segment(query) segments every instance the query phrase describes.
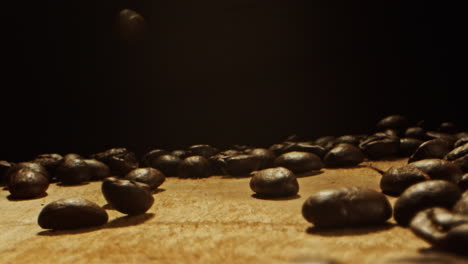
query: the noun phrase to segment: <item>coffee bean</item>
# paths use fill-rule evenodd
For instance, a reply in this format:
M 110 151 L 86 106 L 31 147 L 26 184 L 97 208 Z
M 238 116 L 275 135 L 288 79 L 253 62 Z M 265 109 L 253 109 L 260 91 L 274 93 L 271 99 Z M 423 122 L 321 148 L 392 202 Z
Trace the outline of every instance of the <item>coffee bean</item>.
M 360 140 L 361 139 L 357 136 L 353 135 L 344 135 L 337 138 L 336 137 L 335 144 L 343 143 L 347 143 L 355 146 L 359 146 Z
M 254 156 L 252 155 L 243 154 L 234 156 L 230 157 L 225 158 L 225 168 L 227 173 L 232 176 L 248 176 L 251 172 L 256 170 L 259 168 L 260 164 L 260 160 Z
M 451 122 L 442 122 L 439 126 L 438 131 L 451 134 L 454 134 L 460 131 L 460 128 L 455 123 Z
M 449 181 L 454 183 L 458 183 L 463 173 L 460 168 L 456 165 L 449 161 L 444 160 L 440 159 L 426 159 L 418 161 L 407 164 L 417 168 L 428 174 L 431 179 L 440 179 Z
M 400 138 L 399 155 L 400 156 L 404 157 L 408 157 L 412 155 L 424 141 L 414 138 Z
M 73 159 L 69 158 L 64 160 L 56 169 L 55 176 L 62 184 L 67 185 L 75 185 L 84 183 L 90 180 L 92 175 L 90 168 L 87 164 L 83 159 Z
M 325 149 L 325 152 L 328 152 L 335 144 L 336 137 L 332 136 L 325 136 L 323 137 L 317 138 L 314 142 L 314 144 L 321 146 Z
M 468 137 L 463 137 L 459 139 L 454 143 L 454 148 L 455 148 L 459 147 L 468 143 Z
M 284 167 L 296 173 L 301 173 L 310 171 L 315 170 L 319 170 L 323 168 L 323 163 L 319 156 L 311 153 L 305 152 L 299 152 L 293 151 L 295 152 L 291 152 L 285 153 L 276 158 L 274 162 L 274 167 Z
M 101 180 L 110 176 L 111 176 L 110 169 L 106 164 L 95 159 L 83 159 L 87 166 L 89 171 L 91 181 L 96 181 Z
M 404 133 L 404 137 L 411 138 L 419 139 L 424 141 L 428 140 L 428 139 L 426 135 L 426 130 L 421 127 L 417 127 L 417 126 L 415 127 L 408 127 Z
M 455 213 L 464 214 L 468 215 L 468 191 L 465 191 L 462 196 L 453 207 L 453 210 Z
M 452 161 L 453 163 L 454 164 L 460 168 L 464 173 L 468 172 L 468 154 L 465 155 L 459 158 Z
M 468 173 L 467 173 L 463 175 L 460 180 L 459 179 L 458 185 L 460 189 L 460 190 L 464 191 L 468 190 Z
M 303 142 L 299 142 L 297 143 L 292 143 L 285 145 L 281 153 L 282 154 L 289 152 L 295 151 L 304 152 L 308 152 L 316 155 L 320 157 L 321 158 L 323 158 L 325 154 L 325 150 L 322 146 L 310 144 L 310 143 Z
M 408 124 L 408 121 L 406 117 L 401 115 L 391 115 L 384 118 L 377 122 L 376 126 L 378 130 L 383 131 L 387 129 L 394 129 L 398 131 L 402 131 L 407 128 Z
M 37 172 L 43 175 L 50 181 L 51 177 L 45 167 L 38 163 L 32 162 L 19 162 L 21 163 L 16 163 L 15 165 L 10 167 L 6 173 L 7 182 L 9 181 L 10 177 L 10 175 L 23 168 L 27 168 Z
M 126 175 L 125 179 L 139 182 L 147 184 L 150 188 L 152 190 L 156 190 L 165 180 L 165 175 L 160 171 L 156 169 L 152 168 L 139 168 L 131 171 Z
M 464 131 L 457 133 L 454 135 L 457 139 L 458 140 L 464 138 L 468 138 L 468 131 Z
M 159 157 L 163 155 L 169 154 L 168 151 L 161 149 L 155 149 L 148 152 L 142 157 L 141 162 L 143 166 L 151 166 L 152 163 Z
M 42 154 L 37 156 L 32 162 L 38 163 L 45 167 L 50 175 L 54 175 L 56 169 L 64 159 L 62 155 L 56 153 L 53 153 L 49 154 Z
M 111 175 L 122 176 L 122 177 L 132 170 L 138 168 L 139 164 L 136 155 L 132 152 L 125 148 L 113 148 L 102 152 L 98 153 L 91 156 L 93 158 L 105 163 L 111 170 Z
M 83 198 L 68 198 L 66 199 L 61 199 L 48 204 L 41 211 L 38 218 L 38 222 L 39 226 L 45 229 L 56 229 L 54 230 L 85 228 L 85 227 L 100 226 L 108 222 L 108 216 L 105 210 L 96 204 Z
M 392 167 L 385 172 L 382 176 L 380 183 L 380 187 L 383 193 L 394 196 L 398 196 L 409 187 L 417 183 L 425 181 L 430 179 L 429 175 L 418 169 L 414 167 L 410 166 L 405 166 L 398 168 Z
M 21 168 L 11 173 L 8 185 L 8 189 L 11 194 L 11 197 L 17 199 L 23 199 L 34 198 L 38 197 L 43 196 L 48 188 L 49 184 L 47 177 L 43 174 L 35 170 L 28 168 Z
M 154 203 L 154 199 L 150 191 L 150 187 L 146 184 L 114 177 L 109 177 L 104 180 L 101 187 L 102 192 L 106 200 L 113 208 L 122 213 L 130 215 L 135 215 L 142 214 L 149 210 Z
M 400 139 L 397 137 L 391 136 L 381 133 L 377 133 L 370 136 L 365 140 L 360 143 L 359 146 L 366 156 L 373 160 L 389 158 L 393 157 L 397 155 L 399 150 Z
M 433 245 L 434 247 L 467 255 L 466 246 L 468 243 L 468 216 L 459 214 L 455 214 L 443 208 L 439 208 L 430 208 L 419 212 L 412 220 L 410 224 L 410 227 L 414 234 Z
M 403 226 L 408 225 L 411 220 L 418 212 L 431 207 L 442 207 L 451 209 L 461 196 L 461 193 L 458 187 L 454 184 L 450 182 L 442 180 L 431 180 L 422 182 L 412 185 L 403 192 L 394 205 L 394 217 L 397 223 Z
M 173 150 L 170 154 L 179 158 L 180 159 L 184 159 L 189 156 L 191 155 L 189 151 L 183 150 Z
M 348 143 L 341 143 L 336 145 L 326 154 L 324 158 L 324 162 L 327 167 L 348 167 L 355 166 L 359 164 L 364 161 L 364 155 L 360 148 Z
M 453 144 L 459 139 L 457 137 L 451 134 L 435 131 L 428 131 L 426 132 L 426 136 L 429 140 L 432 139 L 444 139 L 447 141 L 448 141 L 452 148 Z
M 273 152 L 267 149 L 263 148 L 255 148 L 248 152 L 248 154 L 254 156 L 260 163 L 258 169 L 262 169 L 271 168 L 273 165 L 274 161 L 276 157 Z
M 205 157 L 201 156 L 190 156 L 183 160 L 180 164 L 178 170 L 178 174 L 180 178 L 204 178 L 210 176 L 211 171 L 209 162 Z
M 277 143 L 279 144 L 274 144 L 269 147 L 268 149 L 273 152 L 275 156 L 279 156 L 285 152 L 284 149 L 290 145 L 292 143 Z
M 150 162 L 149 166 L 156 169 L 160 170 L 165 176 L 176 176 L 178 173 L 178 168 L 182 160 L 178 157 L 170 154 L 166 154 L 161 156 Z
M 424 141 L 426 142 L 422 143 L 410 157 L 408 161 L 409 163 L 412 162 L 425 159 L 429 159 L 433 158 L 440 159 L 445 157 L 445 155 L 451 151 L 451 144 L 445 140 L 443 139 L 431 139 L 433 140 Z
M 292 196 L 297 194 L 299 190 L 299 185 L 296 177 L 293 172 L 285 168 L 281 167 L 277 167 L 275 168 L 271 168 L 258 171 L 254 174 L 250 181 L 250 187 L 256 194 L 260 196 L 271 197 L 285 197 Z
M 461 157 L 467 154 L 468 154 L 468 143 L 466 144 L 465 144 L 455 148 L 446 154 L 445 159 L 451 161 L 452 161 Z
M 197 145 L 193 145 L 188 148 L 188 149 L 194 157 L 195 156 L 202 156 L 206 158 L 208 158 L 213 155 L 217 154 L 219 151 L 218 149 L 207 144 L 201 144 Z
M 140 41 L 145 38 L 146 28 L 146 24 L 145 20 L 142 15 L 133 10 L 128 9 L 124 9 L 119 12 L 118 17 L 118 24 L 119 34 L 121 39 L 132 42 Z
M 3 185 L 7 183 L 7 173 L 10 168 L 15 164 L 4 160 L 0 160 L 0 185 Z
M 83 159 L 83 158 L 80 154 L 74 153 L 69 153 L 63 156 L 63 160 L 70 159 Z
M 305 219 L 313 224 L 317 227 L 343 227 L 378 224 L 382 224 L 392 216 L 392 208 L 386 196 L 381 193 L 370 189 L 355 187 L 347 187 L 320 191 L 307 199 L 303 205 L 302 209 L 302 213 Z

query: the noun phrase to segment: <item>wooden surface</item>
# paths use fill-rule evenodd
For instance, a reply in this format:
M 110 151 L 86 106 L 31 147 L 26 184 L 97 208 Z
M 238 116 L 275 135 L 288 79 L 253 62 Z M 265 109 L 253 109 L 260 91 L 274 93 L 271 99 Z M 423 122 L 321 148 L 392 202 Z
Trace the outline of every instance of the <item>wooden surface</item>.
M 145 215 L 129 217 L 108 208 L 109 223 L 102 227 L 68 231 L 49 231 L 41 229 L 37 224 L 37 216 L 45 204 L 65 197 L 83 197 L 104 206 L 106 203 L 100 191 L 100 183 L 96 182 L 80 186 L 64 187 L 53 184 L 49 187 L 47 196 L 35 200 L 19 201 L 8 201 L 9 192 L 4 190 L 0 192 L 0 206 L 2 213 L 0 220 L 0 263 L 224 263 L 279 263 L 317 257 L 333 258 L 344 263 L 378 263 L 386 259 L 419 254 L 429 248 L 428 244 L 417 238 L 408 230 L 395 225 L 393 219 L 386 225 L 377 227 L 314 231 L 301 214 L 301 207 L 306 198 L 318 190 L 340 186 L 363 186 L 378 190 L 380 175 L 368 167 L 344 169 L 323 169 L 323 173 L 299 178 L 300 189 L 298 198 L 284 200 L 264 200 L 253 197 L 249 185 L 249 178 L 235 178 L 211 177 L 206 179 L 188 180 L 170 178 L 160 187 L 165 190 L 155 194 L 155 204 Z M 405 164 L 405 160 L 371 162 L 374 166 L 382 169 Z M 391 198 L 392 205 L 396 199 Z

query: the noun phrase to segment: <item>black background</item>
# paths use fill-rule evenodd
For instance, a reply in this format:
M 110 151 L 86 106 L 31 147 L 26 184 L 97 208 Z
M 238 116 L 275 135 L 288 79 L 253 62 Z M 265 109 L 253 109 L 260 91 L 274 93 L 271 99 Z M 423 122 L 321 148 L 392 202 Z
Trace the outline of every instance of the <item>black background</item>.
M 462 93 L 466 88 L 466 20 L 461 7 L 447 1 L 359 1 L 205 0 L 195 1 L 181 0 L 85 1 L 38 1 L 34 3 L 15 1 L 4 6 L 2 41 L 5 45 L 1 111 L 3 119 L 0 159 L 15 161 L 30 159 L 40 153 L 57 152 L 62 154 L 74 152 L 86 155 L 113 147 L 124 146 L 141 153 L 154 147 L 179 148 L 198 143 L 208 143 L 223 147 L 233 144 L 264 146 L 277 142 L 294 133 L 307 138 L 329 135 L 370 132 L 377 121 L 388 114 L 404 114 L 414 122 L 424 119 L 434 124 L 444 121 L 454 121 L 466 127 L 466 96 Z M 145 41 L 130 46 L 117 38 L 115 23 L 116 15 L 124 7 L 137 11 L 145 17 L 148 27 L 148 36 Z

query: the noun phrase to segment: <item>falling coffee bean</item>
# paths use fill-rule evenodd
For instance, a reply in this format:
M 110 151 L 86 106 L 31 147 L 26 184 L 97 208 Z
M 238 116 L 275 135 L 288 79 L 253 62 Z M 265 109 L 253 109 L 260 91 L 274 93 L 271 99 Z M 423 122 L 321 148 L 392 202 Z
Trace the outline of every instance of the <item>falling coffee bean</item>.
M 225 158 L 225 168 L 227 173 L 232 176 L 236 176 L 239 177 L 244 176 L 248 176 L 251 172 L 256 170 L 259 168 L 260 164 L 260 160 L 254 156 L 252 155 L 242 154 L 234 156 L 230 157 Z
M 149 166 L 156 169 L 160 170 L 165 176 L 176 176 L 178 173 L 178 168 L 182 160 L 178 157 L 170 154 L 166 154 L 166 155 L 159 156 L 159 157 L 149 163 Z
M 355 166 L 359 164 L 364 161 L 364 155 L 360 148 L 359 148 L 354 145 L 347 143 L 341 143 L 336 145 L 326 154 L 324 158 L 324 162 L 327 167 L 350 167 Z
M 41 211 L 38 218 L 38 222 L 39 226 L 45 229 L 53 229 L 57 230 L 68 229 L 74 229 L 104 225 L 108 220 L 108 216 L 105 210 L 96 204 L 83 198 L 68 198 L 55 201 L 46 205 Z
M 383 193 L 394 196 L 398 196 L 409 187 L 417 183 L 425 181 L 430 179 L 429 175 L 418 169 L 414 167 L 410 166 L 405 166 L 398 168 L 392 167 L 385 172 L 382 176 L 380 183 L 380 187 Z
M 111 175 L 120 176 L 124 176 L 130 171 L 139 167 L 139 163 L 136 156 L 134 152 L 132 152 L 125 148 L 114 148 L 98 153 L 91 156 L 93 158 L 105 163 L 107 165 L 108 165 L 111 171 Z
M 146 184 L 114 177 L 109 177 L 104 180 L 101 187 L 102 192 L 106 200 L 113 208 L 122 213 L 130 215 L 135 215 L 142 214 L 149 210 L 154 203 L 154 199 L 150 191 L 150 187 Z
M 302 173 L 314 170 L 318 170 L 323 169 L 324 165 L 320 157 L 314 154 L 306 152 L 298 152 L 294 151 L 292 152 L 288 152 L 283 154 L 276 158 L 274 162 L 274 166 L 279 167 L 284 167 L 296 173 Z
M 445 160 L 439 159 L 426 159 L 418 161 L 407 164 L 417 168 L 428 174 L 431 179 L 437 179 L 446 180 L 454 183 L 458 183 L 463 173 L 459 167 L 451 162 Z
M 165 175 L 160 171 L 156 169 L 152 168 L 139 168 L 131 171 L 126 175 L 125 179 L 139 182 L 147 184 L 150 188 L 152 190 L 156 190 L 165 180 Z
M 359 146 L 366 156 L 373 160 L 390 158 L 394 157 L 398 154 L 400 142 L 399 138 L 394 136 L 390 136 L 386 134 L 381 133 L 377 133 L 370 136 L 359 144 Z
M 281 167 L 271 168 L 258 171 L 254 174 L 250 181 L 250 187 L 257 195 L 267 197 L 285 197 L 292 196 L 297 194 L 299 190 L 299 185 L 296 177 L 293 172 L 285 168 Z
M 453 211 L 456 213 L 468 215 L 468 191 L 465 191 L 462 196 L 453 207 Z
M 43 196 L 48 188 L 49 184 L 47 177 L 43 174 L 35 170 L 28 168 L 23 168 L 16 170 L 10 174 L 10 177 L 8 185 L 8 190 L 11 194 L 11 197 L 15 199 L 26 199 L 35 198 Z
M 209 162 L 205 157 L 201 156 L 190 156 L 183 160 L 180 164 L 178 170 L 178 174 L 180 178 L 204 178 L 210 176 L 211 171 Z
M 415 214 L 425 209 L 433 207 L 442 207 L 451 209 L 461 196 L 461 193 L 458 187 L 453 183 L 443 180 L 430 180 L 428 181 L 421 182 L 411 186 L 403 192 L 394 205 L 394 217 L 397 223 L 403 226 L 408 225 Z
M 447 141 L 443 139 L 433 139 L 425 142 L 420 145 L 410 157 L 408 161 L 409 163 L 412 162 L 425 159 L 437 158 L 438 159 L 444 158 L 451 150 L 451 144 Z
M 423 142 L 422 140 L 414 138 L 400 138 L 399 155 L 400 156 L 404 157 L 408 157 L 412 155 L 418 148 Z
M 84 183 L 90 180 L 92 176 L 90 166 L 82 159 L 73 159 L 65 159 L 57 168 L 55 173 L 55 177 L 64 185 L 76 185 Z
M 355 187 L 347 187 L 320 191 L 307 199 L 303 205 L 302 210 L 302 214 L 306 220 L 314 224 L 315 227 L 322 227 L 326 228 L 341 227 L 357 226 L 377 224 L 381 224 L 388 220 L 392 215 L 392 209 L 390 203 L 384 194 L 370 189 Z

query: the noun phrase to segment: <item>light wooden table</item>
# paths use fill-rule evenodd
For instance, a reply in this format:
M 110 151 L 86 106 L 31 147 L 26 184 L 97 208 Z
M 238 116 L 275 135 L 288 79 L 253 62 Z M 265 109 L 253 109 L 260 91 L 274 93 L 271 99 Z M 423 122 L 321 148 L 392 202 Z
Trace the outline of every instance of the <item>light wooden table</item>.
M 418 254 L 430 245 L 417 238 L 408 230 L 395 225 L 393 219 L 385 226 L 313 232 L 307 232 L 311 225 L 301 216 L 301 207 L 307 197 L 318 190 L 340 186 L 363 186 L 378 190 L 380 175 L 367 167 L 345 169 L 324 169 L 320 174 L 299 178 L 301 196 L 287 200 L 265 200 L 254 198 L 249 187 L 249 178 L 225 178 L 216 176 L 205 179 L 189 180 L 170 178 L 160 187 L 165 190 L 156 194 L 154 206 L 144 215 L 128 217 L 114 210 L 109 210 L 109 223 L 100 228 L 91 228 L 72 231 L 46 231 L 37 226 L 37 216 L 45 204 L 66 197 L 83 197 L 104 206 L 106 202 L 100 191 L 100 182 L 94 182 L 83 186 L 65 187 L 53 184 L 49 187 L 47 196 L 36 200 L 18 201 L 8 201 L 9 192 L 4 190 L 0 192 L 1 226 L 0 245 L 0 263 L 191 263 L 281 263 L 305 258 L 328 257 L 347 263 L 378 263 L 385 259 Z M 381 170 L 405 164 L 406 160 L 370 162 Z

